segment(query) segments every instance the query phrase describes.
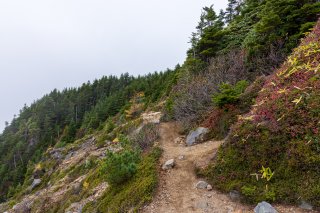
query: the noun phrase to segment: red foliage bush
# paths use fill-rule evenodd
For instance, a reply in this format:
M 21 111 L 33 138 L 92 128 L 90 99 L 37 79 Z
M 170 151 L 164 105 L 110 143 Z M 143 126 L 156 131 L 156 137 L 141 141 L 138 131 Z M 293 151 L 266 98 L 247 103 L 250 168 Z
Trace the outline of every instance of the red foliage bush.
M 268 78 L 263 88 L 260 92 L 250 112 L 243 116 L 239 117 L 238 121 L 232 128 L 229 139 L 220 150 L 216 163 L 207 169 L 206 174 L 217 187 L 224 190 L 236 189 L 240 191 L 251 201 L 257 202 L 263 200 L 287 202 L 296 202 L 302 199 L 320 207 L 320 97 L 320 20 L 315 28 L 287 60 L 280 69 Z M 261 179 L 257 181 L 254 175 L 260 170 L 262 166 L 271 168 L 274 174 L 270 182 L 266 183 Z

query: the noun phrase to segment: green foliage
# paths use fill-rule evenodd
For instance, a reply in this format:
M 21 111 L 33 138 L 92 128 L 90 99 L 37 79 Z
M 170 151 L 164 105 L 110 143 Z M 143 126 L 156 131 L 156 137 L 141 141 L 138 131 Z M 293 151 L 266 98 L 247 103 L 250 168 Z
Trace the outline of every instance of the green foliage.
M 224 83 L 219 86 L 219 93 L 214 94 L 212 98 L 213 101 L 216 106 L 221 107 L 222 107 L 228 104 L 234 104 L 239 101 L 239 98 L 240 96 L 245 90 L 249 84 L 247 81 L 242 80 L 242 81 L 237 82 L 236 85 L 233 86 L 227 83 Z
M 274 174 L 269 167 L 267 168 L 266 169 L 263 165 L 260 171 L 261 175 L 262 178 L 268 180 L 266 181 L 270 181 Z
M 248 54 L 248 67 L 255 68 L 256 64 L 257 56 L 266 63 L 264 66 L 273 67 L 268 64 L 268 58 L 264 56 L 271 46 L 276 47 L 278 52 L 283 51 L 287 54 L 297 45 L 305 33 L 309 31 L 313 23 L 317 21 L 317 15 L 320 11 L 320 3 L 315 0 L 276 0 L 254 1 L 248 0 L 244 1 L 234 0 L 229 0 L 228 7 L 217 16 L 212 7 L 204 7 L 196 32 L 192 33 L 191 42 L 191 48 L 188 52 L 188 56 L 194 58 L 198 58 L 206 62 L 211 58 L 220 53 L 229 51 L 235 48 L 244 48 Z M 279 59 L 273 66 L 277 65 L 283 61 Z M 252 71 L 257 73 L 257 70 Z
M 241 189 L 241 193 L 246 196 L 248 197 L 252 197 L 251 198 L 255 196 L 255 195 L 257 188 L 256 186 L 243 186 Z
M 146 202 L 150 202 L 152 198 L 157 187 L 158 181 L 157 164 L 162 152 L 161 148 L 154 148 L 151 152 L 142 157 L 142 159 L 137 167 L 137 171 L 131 179 L 121 185 L 114 187 L 110 187 L 98 201 L 88 203 L 84 208 L 82 212 L 96 212 L 96 210 L 99 212 L 113 213 L 128 212 L 128 211 L 139 212 L 140 208 L 144 206 Z
M 237 122 L 231 129 L 230 135 L 224 146 L 220 148 L 215 164 L 207 168 L 204 172 L 214 185 L 223 190 L 227 191 L 231 189 L 242 190 L 248 202 L 258 202 L 264 200 L 289 203 L 295 203 L 302 198 L 316 207 L 320 206 L 319 198 L 320 178 L 320 157 L 317 145 L 320 139 L 319 131 L 320 105 L 320 93 L 319 64 L 318 60 L 320 52 L 320 22 L 314 29 L 288 59 L 265 83 L 249 113 L 239 117 Z M 252 174 L 260 170 L 260 175 L 247 175 Z M 266 181 L 257 180 L 261 175 Z
M 137 163 L 140 161 L 139 152 L 135 151 L 131 151 L 125 150 L 118 153 L 108 152 L 107 155 L 106 159 L 103 166 L 102 172 L 105 172 L 108 183 L 116 187 L 117 186 L 129 180 L 137 171 Z
M 150 103 L 160 100 L 163 96 L 168 95 L 168 91 L 175 82 L 175 72 L 179 69 L 178 65 L 175 70 L 167 70 L 164 72 L 157 72 L 143 76 L 133 77 L 126 73 L 119 77 L 113 76 L 104 77 L 98 80 L 92 82 L 84 83 L 81 87 L 77 88 L 64 89 L 63 91 L 53 90 L 51 93 L 36 101 L 30 106 L 24 106 L 18 117 L 15 117 L 0 136 L 0 201 L 5 200 L 8 190 L 10 186 L 15 188 L 19 184 L 24 182 L 28 161 L 38 162 L 48 147 L 64 147 L 87 134 L 99 128 L 103 128 L 107 119 L 124 110 L 130 99 L 133 95 L 139 92 L 143 92 L 145 96 L 143 104 L 147 107 Z M 113 123 L 109 120 L 106 125 L 106 132 L 112 131 L 115 127 Z
M 167 100 L 165 106 L 165 114 L 163 118 L 162 119 L 166 121 L 168 120 L 172 120 L 174 116 L 174 100 L 172 96 L 170 96 Z

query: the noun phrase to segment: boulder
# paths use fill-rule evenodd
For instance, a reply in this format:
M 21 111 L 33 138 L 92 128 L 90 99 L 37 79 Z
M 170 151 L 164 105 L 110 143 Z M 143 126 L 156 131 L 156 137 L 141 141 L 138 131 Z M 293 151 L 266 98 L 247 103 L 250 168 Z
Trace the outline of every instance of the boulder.
M 187 145 L 190 146 L 191 146 L 197 143 L 203 142 L 208 139 L 209 128 L 200 127 L 195 130 L 190 132 L 187 137 L 186 142 Z
M 31 185 L 31 190 L 38 186 L 39 184 L 40 186 L 41 180 L 42 179 L 34 179 Z
M 164 170 L 172 169 L 175 165 L 175 163 L 174 159 L 169 159 L 171 160 L 166 161 L 164 165 L 162 167 L 163 171 Z
M 207 189 L 208 183 L 204 181 L 200 181 L 196 184 L 196 188 L 199 189 Z
M 254 212 L 257 213 L 278 213 L 274 207 L 273 207 L 268 203 L 264 201 L 260 203 L 254 208 Z

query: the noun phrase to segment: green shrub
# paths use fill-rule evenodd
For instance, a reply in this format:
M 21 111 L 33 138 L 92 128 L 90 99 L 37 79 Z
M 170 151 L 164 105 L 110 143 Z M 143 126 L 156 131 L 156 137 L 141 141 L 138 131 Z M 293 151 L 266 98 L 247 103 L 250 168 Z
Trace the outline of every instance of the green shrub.
M 139 212 L 139 209 L 152 200 L 155 191 L 157 187 L 158 180 L 158 176 L 157 167 L 159 158 L 161 157 L 162 151 L 160 148 L 156 147 L 151 150 L 152 151 L 143 156 L 140 162 L 137 167 L 137 171 L 131 179 L 124 183 L 115 187 L 111 186 L 99 199 L 89 203 L 83 208 L 83 212 L 104 212 L 108 213 L 133 212 Z
M 243 80 L 238 82 L 233 86 L 227 83 L 222 83 L 219 87 L 220 92 L 214 94 L 212 98 L 213 101 L 216 106 L 221 107 L 222 107 L 228 104 L 233 104 L 237 102 L 238 102 L 240 96 L 245 90 L 249 84 L 247 81 Z
M 107 121 L 106 128 L 107 129 L 105 129 L 107 133 L 109 133 L 113 131 L 115 127 L 116 127 L 111 118 L 110 117 Z
M 293 53 L 278 71 L 268 77 L 265 83 L 249 113 L 239 117 L 237 122 L 233 127 L 224 145 L 220 148 L 215 162 L 204 173 L 214 186 L 225 191 L 242 189 L 242 192 L 249 201 L 259 202 L 264 200 L 288 203 L 296 203 L 302 199 L 317 207 L 320 207 L 320 157 L 319 153 L 320 129 L 319 121 L 320 115 L 320 87 L 318 58 L 320 57 L 320 23 L 318 23 L 314 30 Z M 256 174 L 260 169 L 260 176 L 266 177 L 258 180 L 250 174 Z M 248 190 L 247 186 L 256 187 L 256 190 Z M 234 184 L 230 190 L 230 184 Z
M 257 187 L 255 186 L 248 186 L 246 185 L 242 187 L 241 190 L 242 194 L 246 196 L 251 197 L 255 196 L 255 191 L 256 193 Z
M 125 150 L 125 151 L 118 153 L 109 152 L 107 153 L 107 157 L 104 163 L 102 171 L 107 173 L 106 176 L 107 182 L 112 185 L 118 185 L 123 183 L 127 181 L 136 173 L 137 169 L 137 163 L 138 163 L 140 159 L 139 154 L 137 151 L 133 151 Z

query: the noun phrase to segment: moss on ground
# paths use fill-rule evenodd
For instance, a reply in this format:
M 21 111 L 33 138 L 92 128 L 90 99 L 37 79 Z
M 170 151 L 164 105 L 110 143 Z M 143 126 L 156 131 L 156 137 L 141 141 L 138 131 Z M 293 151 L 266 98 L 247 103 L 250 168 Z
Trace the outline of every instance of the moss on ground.
M 96 201 L 89 203 L 84 207 L 83 211 L 92 213 L 93 212 L 99 212 L 103 213 L 110 212 L 114 213 L 119 212 L 127 212 L 130 210 L 136 212 L 146 203 L 151 201 L 154 193 L 157 186 L 158 180 L 158 174 L 157 169 L 158 161 L 161 155 L 162 151 L 161 149 L 157 147 L 150 152 L 144 155 L 141 162 L 139 163 L 137 172 L 132 179 L 120 186 L 115 187 L 111 187 L 105 192 L 103 196 Z M 89 178 L 92 180 L 93 177 Z

